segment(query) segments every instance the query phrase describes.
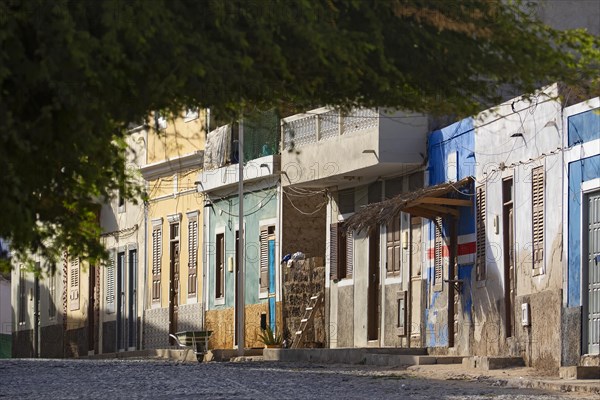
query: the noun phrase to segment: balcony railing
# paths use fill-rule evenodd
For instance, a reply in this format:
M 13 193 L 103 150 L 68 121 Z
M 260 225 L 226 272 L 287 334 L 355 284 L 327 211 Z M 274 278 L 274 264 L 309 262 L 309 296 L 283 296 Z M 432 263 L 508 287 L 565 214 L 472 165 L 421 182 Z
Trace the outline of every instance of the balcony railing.
M 339 136 L 367 130 L 377 128 L 379 124 L 379 112 L 375 109 L 354 109 L 345 115 L 338 110 L 325 107 L 313 110 L 303 114 L 298 114 L 282 119 L 282 128 L 284 139 L 284 147 L 288 149 L 331 139 Z

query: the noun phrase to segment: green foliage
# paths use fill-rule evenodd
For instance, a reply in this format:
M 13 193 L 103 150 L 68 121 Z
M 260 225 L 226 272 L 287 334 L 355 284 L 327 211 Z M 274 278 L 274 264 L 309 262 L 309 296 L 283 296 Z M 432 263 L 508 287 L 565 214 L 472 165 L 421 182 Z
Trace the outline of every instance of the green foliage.
M 315 106 L 387 106 L 439 114 L 466 115 L 500 101 L 499 87 L 509 86 L 519 92 L 529 92 L 547 82 L 560 81 L 579 86 L 584 94 L 598 89 L 599 39 L 582 31 L 557 32 L 541 24 L 520 3 L 483 0 L 426 1 L 418 0 L 309 1 L 181 0 L 0 0 L 0 237 L 8 239 L 15 254 L 39 253 L 55 261 L 64 248 L 93 262 L 107 255 L 98 240 L 98 205 L 119 191 L 128 199 L 139 197 L 140 189 L 125 167 L 124 139 L 128 122 L 144 120 L 154 110 L 177 112 L 189 106 L 211 107 L 216 118 L 231 118 L 250 111 L 276 108 L 280 115 Z
M 259 337 L 262 343 L 266 345 L 282 345 L 283 343 L 283 336 L 280 334 L 275 335 L 270 326 L 267 326 L 266 329 L 262 330 L 260 334 L 259 332 Z

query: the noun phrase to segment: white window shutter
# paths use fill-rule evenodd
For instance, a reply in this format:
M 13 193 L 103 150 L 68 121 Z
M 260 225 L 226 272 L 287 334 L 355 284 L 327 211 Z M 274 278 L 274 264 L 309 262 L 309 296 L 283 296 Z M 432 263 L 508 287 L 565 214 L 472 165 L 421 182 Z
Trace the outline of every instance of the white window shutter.
M 78 310 L 80 307 L 80 261 L 78 257 L 70 258 L 69 263 L 70 282 L 69 289 L 69 311 Z
M 106 307 L 106 313 L 115 313 L 115 252 L 111 251 L 109 262 L 106 268 L 106 287 L 105 291 L 106 297 L 105 296 Z

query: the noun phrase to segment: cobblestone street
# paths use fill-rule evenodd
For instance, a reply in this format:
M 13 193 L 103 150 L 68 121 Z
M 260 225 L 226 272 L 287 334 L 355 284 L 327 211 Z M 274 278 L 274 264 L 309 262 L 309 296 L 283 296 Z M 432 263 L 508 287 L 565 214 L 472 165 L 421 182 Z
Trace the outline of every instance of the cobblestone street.
M 433 380 L 420 378 L 407 371 L 393 371 L 364 366 L 316 365 L 257 362 L 233 363 L 179 364 L 165 361 L 143 360 L 127 361 L 103 360 L 0 360 L 0 398 L 13 399 L 223 399 L 425 399 L 433 398 L 454 399 L 572 399 L 576 395 L 507 387 L 495 380 L 466 381 L 460 380 Z

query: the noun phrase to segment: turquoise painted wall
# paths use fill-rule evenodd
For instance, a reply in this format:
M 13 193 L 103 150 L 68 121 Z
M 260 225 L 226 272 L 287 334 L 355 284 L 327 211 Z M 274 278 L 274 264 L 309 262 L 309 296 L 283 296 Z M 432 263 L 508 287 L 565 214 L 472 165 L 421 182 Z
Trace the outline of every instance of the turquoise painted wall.
M 235 298 L 234 293 L 234 272 L 227 272 L 227 258 L 232 256 L 235 264 L 235 235 L 238 222 L 238 196 L 232 196 L 219 200 L 214 200 L 212 208 L 207 208 L 206 212 L 210 212 L 210 217 L 208 237 L 210 251 L 208 253 L 208 266 L 210 270 L 208 282 L 208 309 L 215 310 L 233 307 Z M 277 191 L 275 187 L 263 190 L 244 193 L 244 212 L 246 243 L 245 304 L 256 304 L 266 301 L 266 299 L 259 300 L 259 282 L 260 272 L 259 267 L 260 245 L 259 241 L 260 229 L 260 221 L 277 218 Z M 215 263 L 216 259 L 215 250 L 216 230 L 224 227 L 225 239 L 225 305 L 215 305 Z

